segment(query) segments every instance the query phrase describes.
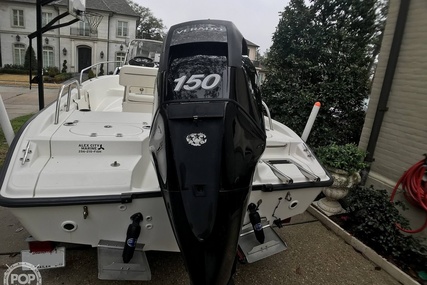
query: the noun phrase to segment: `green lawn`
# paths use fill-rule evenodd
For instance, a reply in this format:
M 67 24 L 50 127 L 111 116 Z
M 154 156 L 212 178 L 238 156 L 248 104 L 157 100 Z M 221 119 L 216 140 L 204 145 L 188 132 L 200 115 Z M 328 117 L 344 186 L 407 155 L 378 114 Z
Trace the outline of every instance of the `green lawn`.
M 5 137 L 1 128 L 0 129 L 0 169 L 3 165 L 3 163 L 7 153 L 8 149 L 9 148 Z M 16 134 L 20 128 L 27 120 L 33 116 L 33 114 L 29 114 L 29 115 L 22 116 L 14 119 L 11 121 L 13 129 L 15 133 Z

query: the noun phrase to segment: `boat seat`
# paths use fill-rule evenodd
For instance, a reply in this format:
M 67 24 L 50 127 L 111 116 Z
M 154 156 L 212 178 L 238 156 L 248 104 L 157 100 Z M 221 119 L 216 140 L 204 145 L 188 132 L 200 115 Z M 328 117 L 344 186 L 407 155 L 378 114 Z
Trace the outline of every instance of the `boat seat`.
M 148 109 L 151 113 L 154 100 L 154 91 L 157 73 L 157 68 L 126 65 L 120 69 L 119 78 L 119 84 L 125 87 L 123 101 L 123 111 L 128 112 L 147 112 Z

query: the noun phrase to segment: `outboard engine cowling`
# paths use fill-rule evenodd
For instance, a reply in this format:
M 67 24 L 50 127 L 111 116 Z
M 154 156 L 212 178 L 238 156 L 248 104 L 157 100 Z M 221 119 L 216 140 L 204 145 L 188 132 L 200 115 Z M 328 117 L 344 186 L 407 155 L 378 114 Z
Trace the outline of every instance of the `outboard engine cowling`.
M 256 165 L 265 148 L 266 139 L 260 92 L 256 82 L 256 71 L 247 56 L 247 47 L 245 39 L 231 22 L 214 20 L 204 20 L 184 23 L 171 27 L 165 42 L 159 69 L 157 88 L 158 94 L 150 138 L 150 148 L 159 182 L 173 229 L 187 268 L 192 284 L 227 284 L 232 278 L 239 236 L 246 209 Z

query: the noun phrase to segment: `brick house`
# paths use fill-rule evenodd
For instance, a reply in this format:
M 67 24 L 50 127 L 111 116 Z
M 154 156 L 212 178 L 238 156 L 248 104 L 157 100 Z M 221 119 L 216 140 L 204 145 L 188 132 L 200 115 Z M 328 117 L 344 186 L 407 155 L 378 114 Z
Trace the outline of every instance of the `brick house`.
M 389 12 L 383 38 L 379 60 L 373 84 L 368 108 L 359 146 L 368 151 L 368 160 L 372 162 L 366 185 L 373 185 L 379 189 L 386 189 L 391 190 L 405 171 L 423 158 L 423 154 L 427 153 L 427 16 L 427 2 L 423 0 L 398 0 L 390 1 Z M 404 213 L 410 219 L 412 228 L 416 228 L 423 224 L 426 218 L 426 213 L 410 205 L 411 210 Z M 426 237 L 426 229 L 422 232 Z
M 136 36 L 136 22 L 138 18 L 125 0 L 86 0 L 86 11 L 95 12 L 103 16 L 96 33 L 91 33 L 88 21 L 80 21 L 71 25 L 46 32 L 43 36 L 43 67 L 56 66 L 61 70 L 65 59 L 67 63 L 67 72 L 76 72 L 99 61 L 109 61 L 122 60 L 125 54 L 126 44 Z M 28 35 L 36 30 L 36 0 L 2 0 L 0 4 L 0 65 L 10 64 L 23 65 L 25 52 L 29 45 Z M 58 0 L 42 7 L 42 21 L 44 25 L 57 16 L 68 11 L 68 0 Z M 58 24 L 67 22 L 73 19 L 72 15 L 57 21 Z M 34 39 L 32 45 L 36 52 L 36 40 Z M 115 67 L 111 65 L 106 68 L 111 70 Z

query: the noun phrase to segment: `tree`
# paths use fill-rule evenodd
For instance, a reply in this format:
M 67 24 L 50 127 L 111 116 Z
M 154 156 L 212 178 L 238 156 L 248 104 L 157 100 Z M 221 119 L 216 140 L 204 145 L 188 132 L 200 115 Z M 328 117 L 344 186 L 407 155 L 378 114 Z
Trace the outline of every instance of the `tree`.
M 378 0 L 312 0 L 309 6 L 302 0 L 291 0 L 290 4 L 285 8 L 273 37 L 273 43 L 266 59 L 267 71 L 266 81 L 262 84 L 265 102 L 270 106 L 273 117 L 283 122 L 300 134 L 301 134 L 314 103 L 319 100 L 322 105 L 308 141 L 312 146 L 326 145 L 332 142 L 339 144 L 358 143 L 364 119 L 363 102 L 369 93 L 370 70 L 374 44 L 378 31 Z
M 33 48 L 31 46 L 31 49 L 28 47 L 25 54 L 24 61 L 24 68 L 28 70 L 30 70 L 30 62 L 31 64 L 31 68 L 32 70 L 36 70 L 37 68 L 37 61 L 35 52 Z M 31 56 L 31 61 L 30 58 L 30 54 Z
M 371 73 L 371 85 L 372 83 L 376 68 L 376 65 L 381 46 L 383 36 L 383 32 L 385 27 L 386 19 L 388 12 L 389 0 L 381 0 L 377 2 L 377 8 L 378 16 L 376 20 L 376 30 L 371 47 L 372 52 L 372 56 L 370 64 L 369 69 Z
M 259 48 L 257 48 L 256 53 L 256 59 L 259 63 L 261 66 L 265 65 L 266 58 L 268 53 L 268 50 L 264 52 L 264 53 L 262 56 L 259 50 Z
M 164 30 L 167 28 L 163 24 L 162 20 L 155 17 L 149 8 L 140 5 L 136 3 L 131 0 L 127 0 L 130 6 L 136 14 L 141 15 L 137 21 L 137 33 L 136 37 L 139 38 L 158 40 L 162 40 L 165 33 Z

